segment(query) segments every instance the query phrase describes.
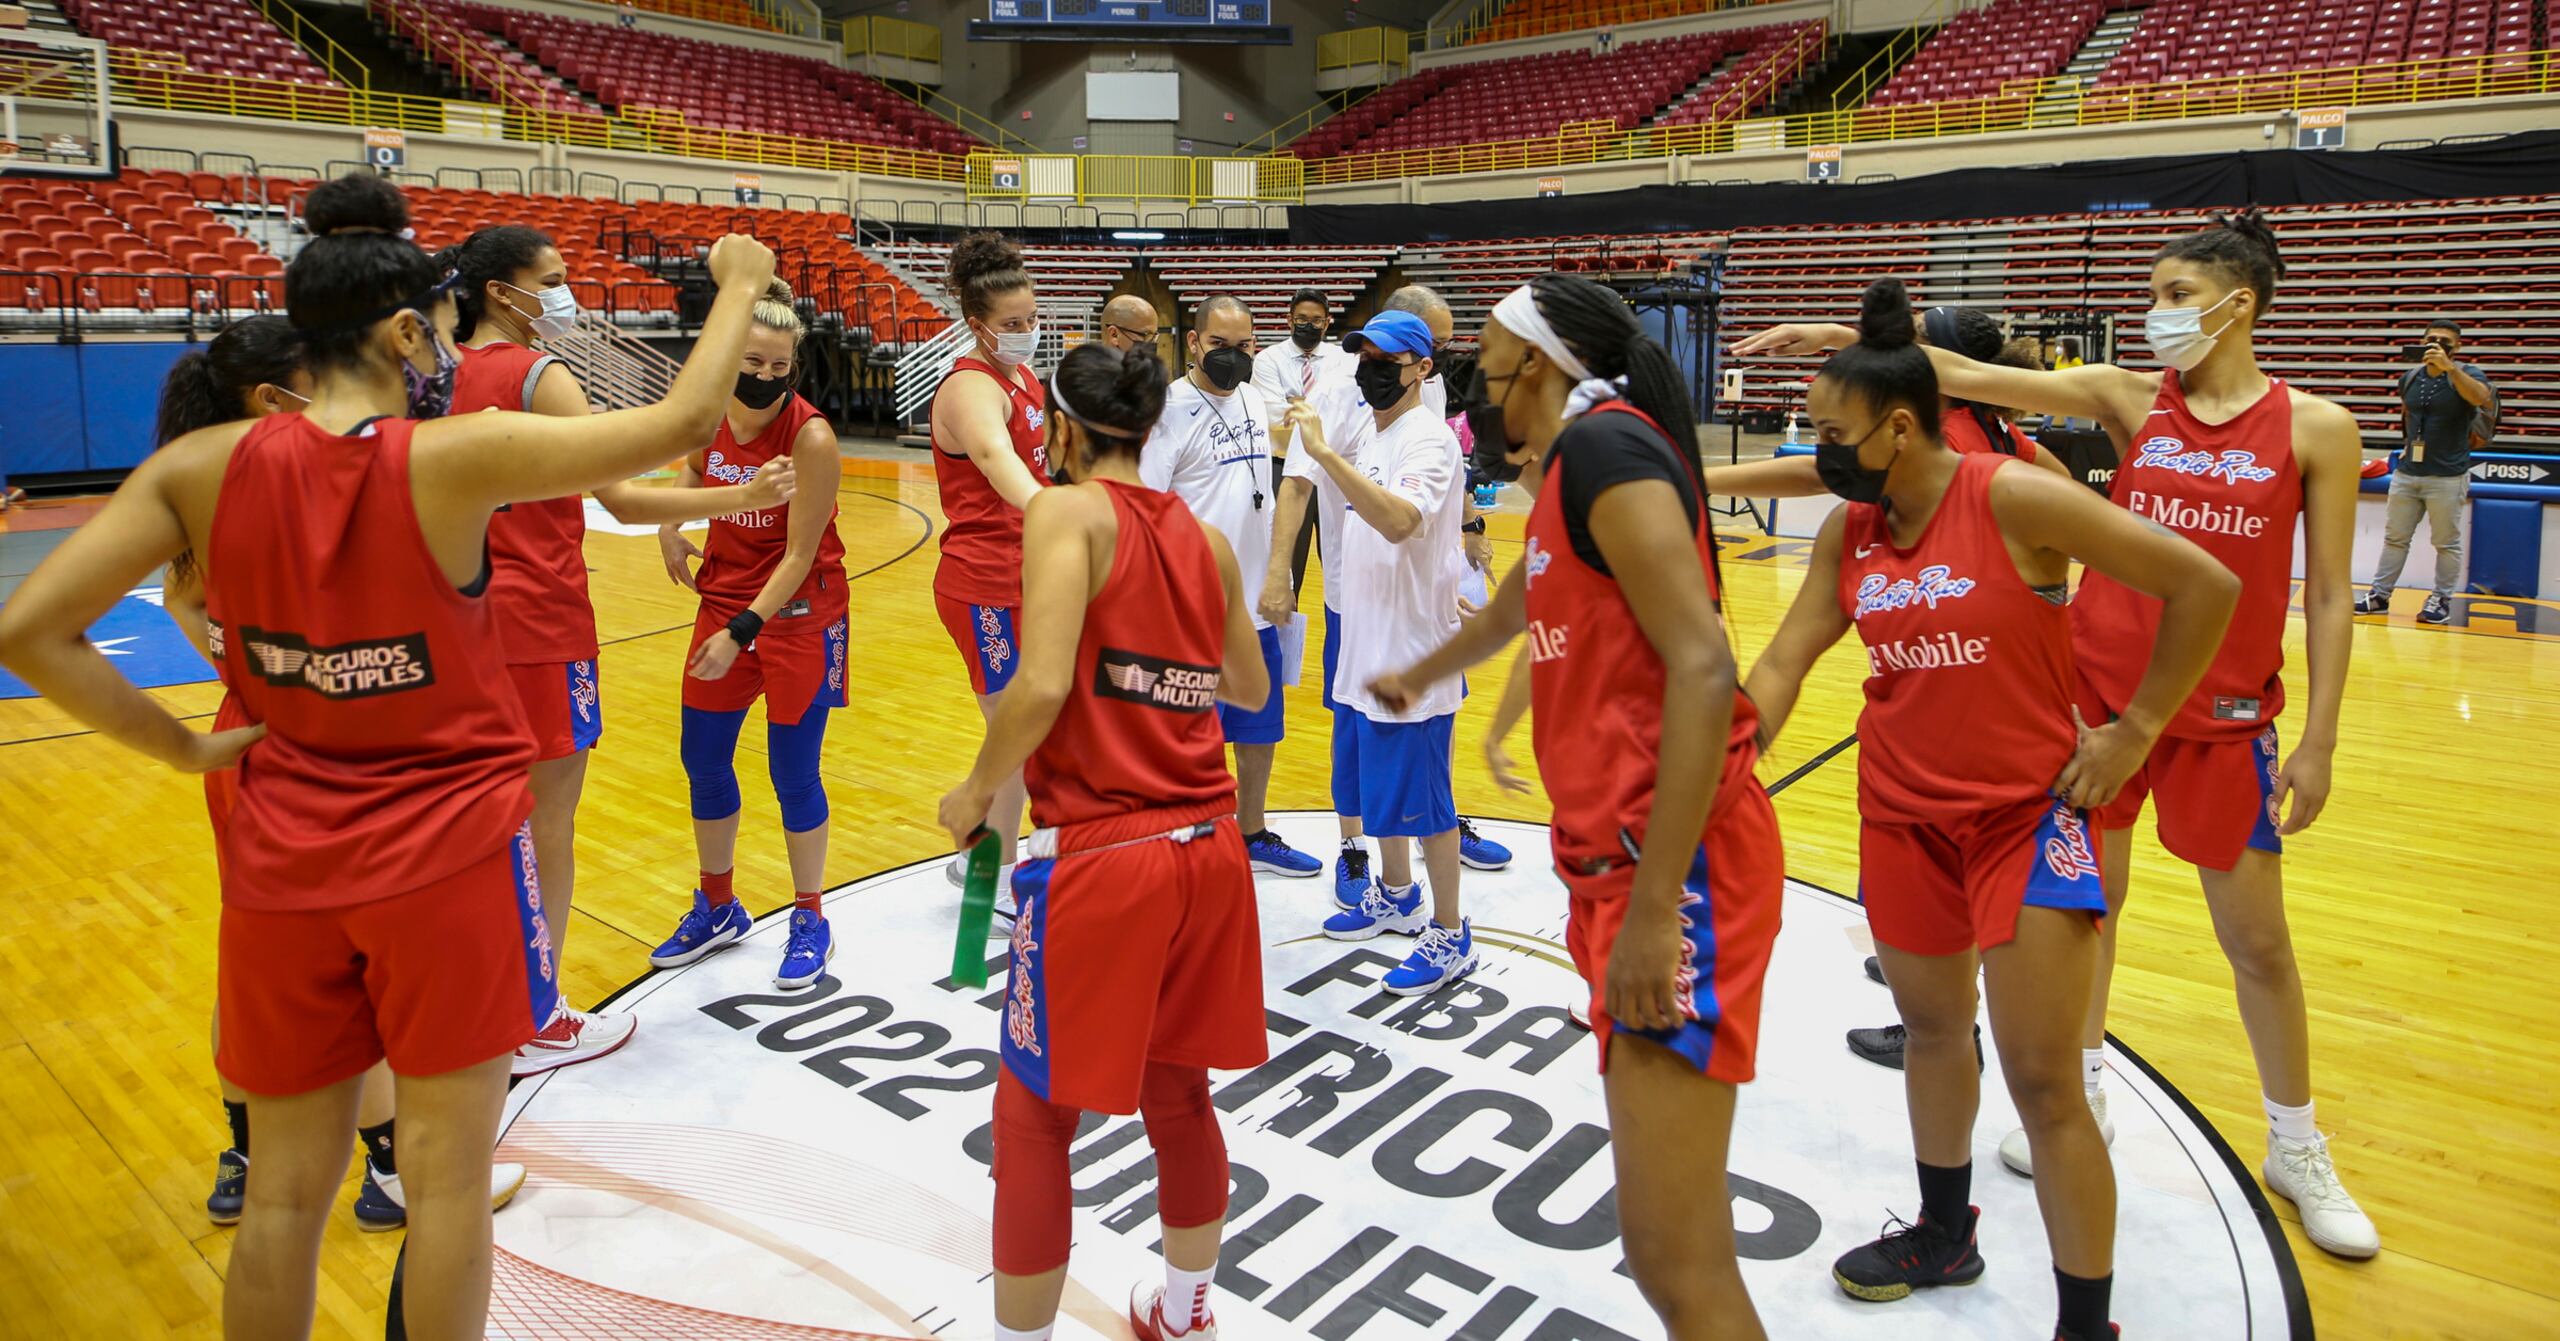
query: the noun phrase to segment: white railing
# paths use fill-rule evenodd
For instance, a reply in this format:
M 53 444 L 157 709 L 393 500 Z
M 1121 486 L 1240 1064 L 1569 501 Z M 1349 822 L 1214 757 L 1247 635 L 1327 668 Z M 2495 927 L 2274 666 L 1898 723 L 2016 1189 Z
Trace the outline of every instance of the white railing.
M 654 404 L 669 395 L 681 364 L 649 343 L 626 332 L 598 314 L 582 311 L 573 330 L 544 342 L 545 350 L 562 358 L 577 375 L 592 402 L 605 409 L 625 409 Z

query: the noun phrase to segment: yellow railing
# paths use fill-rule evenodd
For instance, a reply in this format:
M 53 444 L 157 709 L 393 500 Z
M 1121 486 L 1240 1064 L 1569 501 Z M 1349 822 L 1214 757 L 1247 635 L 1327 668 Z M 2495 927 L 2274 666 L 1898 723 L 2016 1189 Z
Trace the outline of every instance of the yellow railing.
M 1034 146 L 1027 140 L 993 119 L 932 89 L 912 89 L 902 84 L 883 84 L 929 112 L 953 123 L 1000 149 L 1019 152 L 1035 152 Z
M 333 77 L 353 88 L 370 88 L 370 69 L 323 31 L 303 18 L 298 12 L 276 0 L 257 0 L 258 7 L 265 16 L 299 46 L 318 60 Z
M 1402 68 L 1409 65 L 1411 34 L 1404 30 L 1378 26 L 1321 34 L 1317 44 L 1317 70 L 1322 71 L 1374 65 Z
M 1262 135 L 1238 147 L 1238 154 L 1246 156 L 1277 152 L 1280 146 L 1289 142 L 1369 96 L 1377 88 L 1365 86 L 1359 88 L 1339 90 L 1325 95 L 1314 106 L 1281 122 Z
M 176 111 L 430 133 L 483 134 L 495 118 L 500 136 L 513 142 L 548 143 L 941 181 L 960 181 L 964 161 L 957 156 L 875 145 L 692 126 L 679 111 L 650 108 L 630 109 L 627 120 L 645 139 L 606 117 L 336 88 L 195 72 L 174 57 L 119 48 L 110 52 L 110 69 L 119 97 L 129 104 Z
M 639 11 L 770 31 L 787 31 L 795 27 L 782 17 L 778 7 L 769 0 L 629 0 L 629 7 Z M 618 11 L 625 7 L 626 0 L 580 0 L 603 9 Z M 609 15 L 594 21 L 611 22 Z
M 933 25 L 885 16 L 866 16 L 846 19 L 842 27 L 842 48 L 846 55 L 871 55 L 937 63 L 941 61 L 942 37 L 941 30 Z
M 1303 199 L 1305 164 L 1288 157 L 1208 158 L 1185 156 L 1024 154 L 978 152 L 969 156 L 963 179 L 969 198 L 1063 204 L 1099 201 L 1168 201 L 1191 205 L 1220 203 L 1295 203 Z M 1073 162 L 1071 179 L 1058 176 L 1055 164 L 1062 160 Z
M 1432 49 L 1610 28 L 1636 23 L 1746 8 L 1779 0 L 1615 0 L 1602 4 L 1581 4 L 1565 12 L 1531 15 L 1515 13 L 1518 3 L 1490 14 L 1474 14 L 1447 28 L 1428 31 L 1428 44 Z
M 1896 33 L 1866 62 L 1844 79 L 1831 95 L 1831 105 L 1835 108 L 1860 106 L 1922 48 L 1951 17 L 1948 11 L 1954 0 L 1934 0 L 1929 9 L 1909 27 Z
M 1982 134 L 2031 128 L 2116 124 L 2324 107 L 2356 107 L 2476 97 L 2560 94 L 2560 50 L 2541 51 L 2087 89 L 2057 79 L 2016 81 L 1999 95 L 1962 101 L 1821 111 L 1791 117 L 1640 128 L 1612 136 L 1569 135 L 1343 156 L 1307 163 L 1307 183 L 1319 185 L 1458 173 L 1514 170 L 1759 149 Z M 1739 125 L 1761 131 L 1736 145 Z

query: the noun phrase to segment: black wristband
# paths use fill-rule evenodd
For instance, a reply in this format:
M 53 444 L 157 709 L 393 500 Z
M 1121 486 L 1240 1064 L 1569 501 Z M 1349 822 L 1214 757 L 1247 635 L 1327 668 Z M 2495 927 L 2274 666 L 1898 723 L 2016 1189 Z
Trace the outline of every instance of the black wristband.
M 733 616 L 727 623 L 725 628 L 742 651 L 752 645 L 765 623 L 764 618 L 750 609 Z
M 1462 523 L 1462 533 L 1480 535 L 1487 533 L 1487 524 L 1481 516 L 1471 521 Z

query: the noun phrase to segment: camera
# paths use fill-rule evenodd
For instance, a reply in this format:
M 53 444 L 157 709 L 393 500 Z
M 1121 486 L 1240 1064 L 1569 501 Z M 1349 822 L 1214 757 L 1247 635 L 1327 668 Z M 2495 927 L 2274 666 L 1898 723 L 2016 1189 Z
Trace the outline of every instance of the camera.
M 2423 363 L 2430 348 L 2445 348 L 2445 341 L 2431 339 L 2410 344 L 2404 348 L 2404 360 L 2411 363 Z

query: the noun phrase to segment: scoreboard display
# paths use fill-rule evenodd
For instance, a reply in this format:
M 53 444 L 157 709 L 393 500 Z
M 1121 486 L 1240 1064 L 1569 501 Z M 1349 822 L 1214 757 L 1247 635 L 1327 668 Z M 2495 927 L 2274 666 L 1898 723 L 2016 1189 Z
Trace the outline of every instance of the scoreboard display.
M 990 25 L 1038 25 L 1156 27 L 1195 29 L 1228 25 L 1259 28 L 1271 25 L 1269 0 L 990 0 Z

